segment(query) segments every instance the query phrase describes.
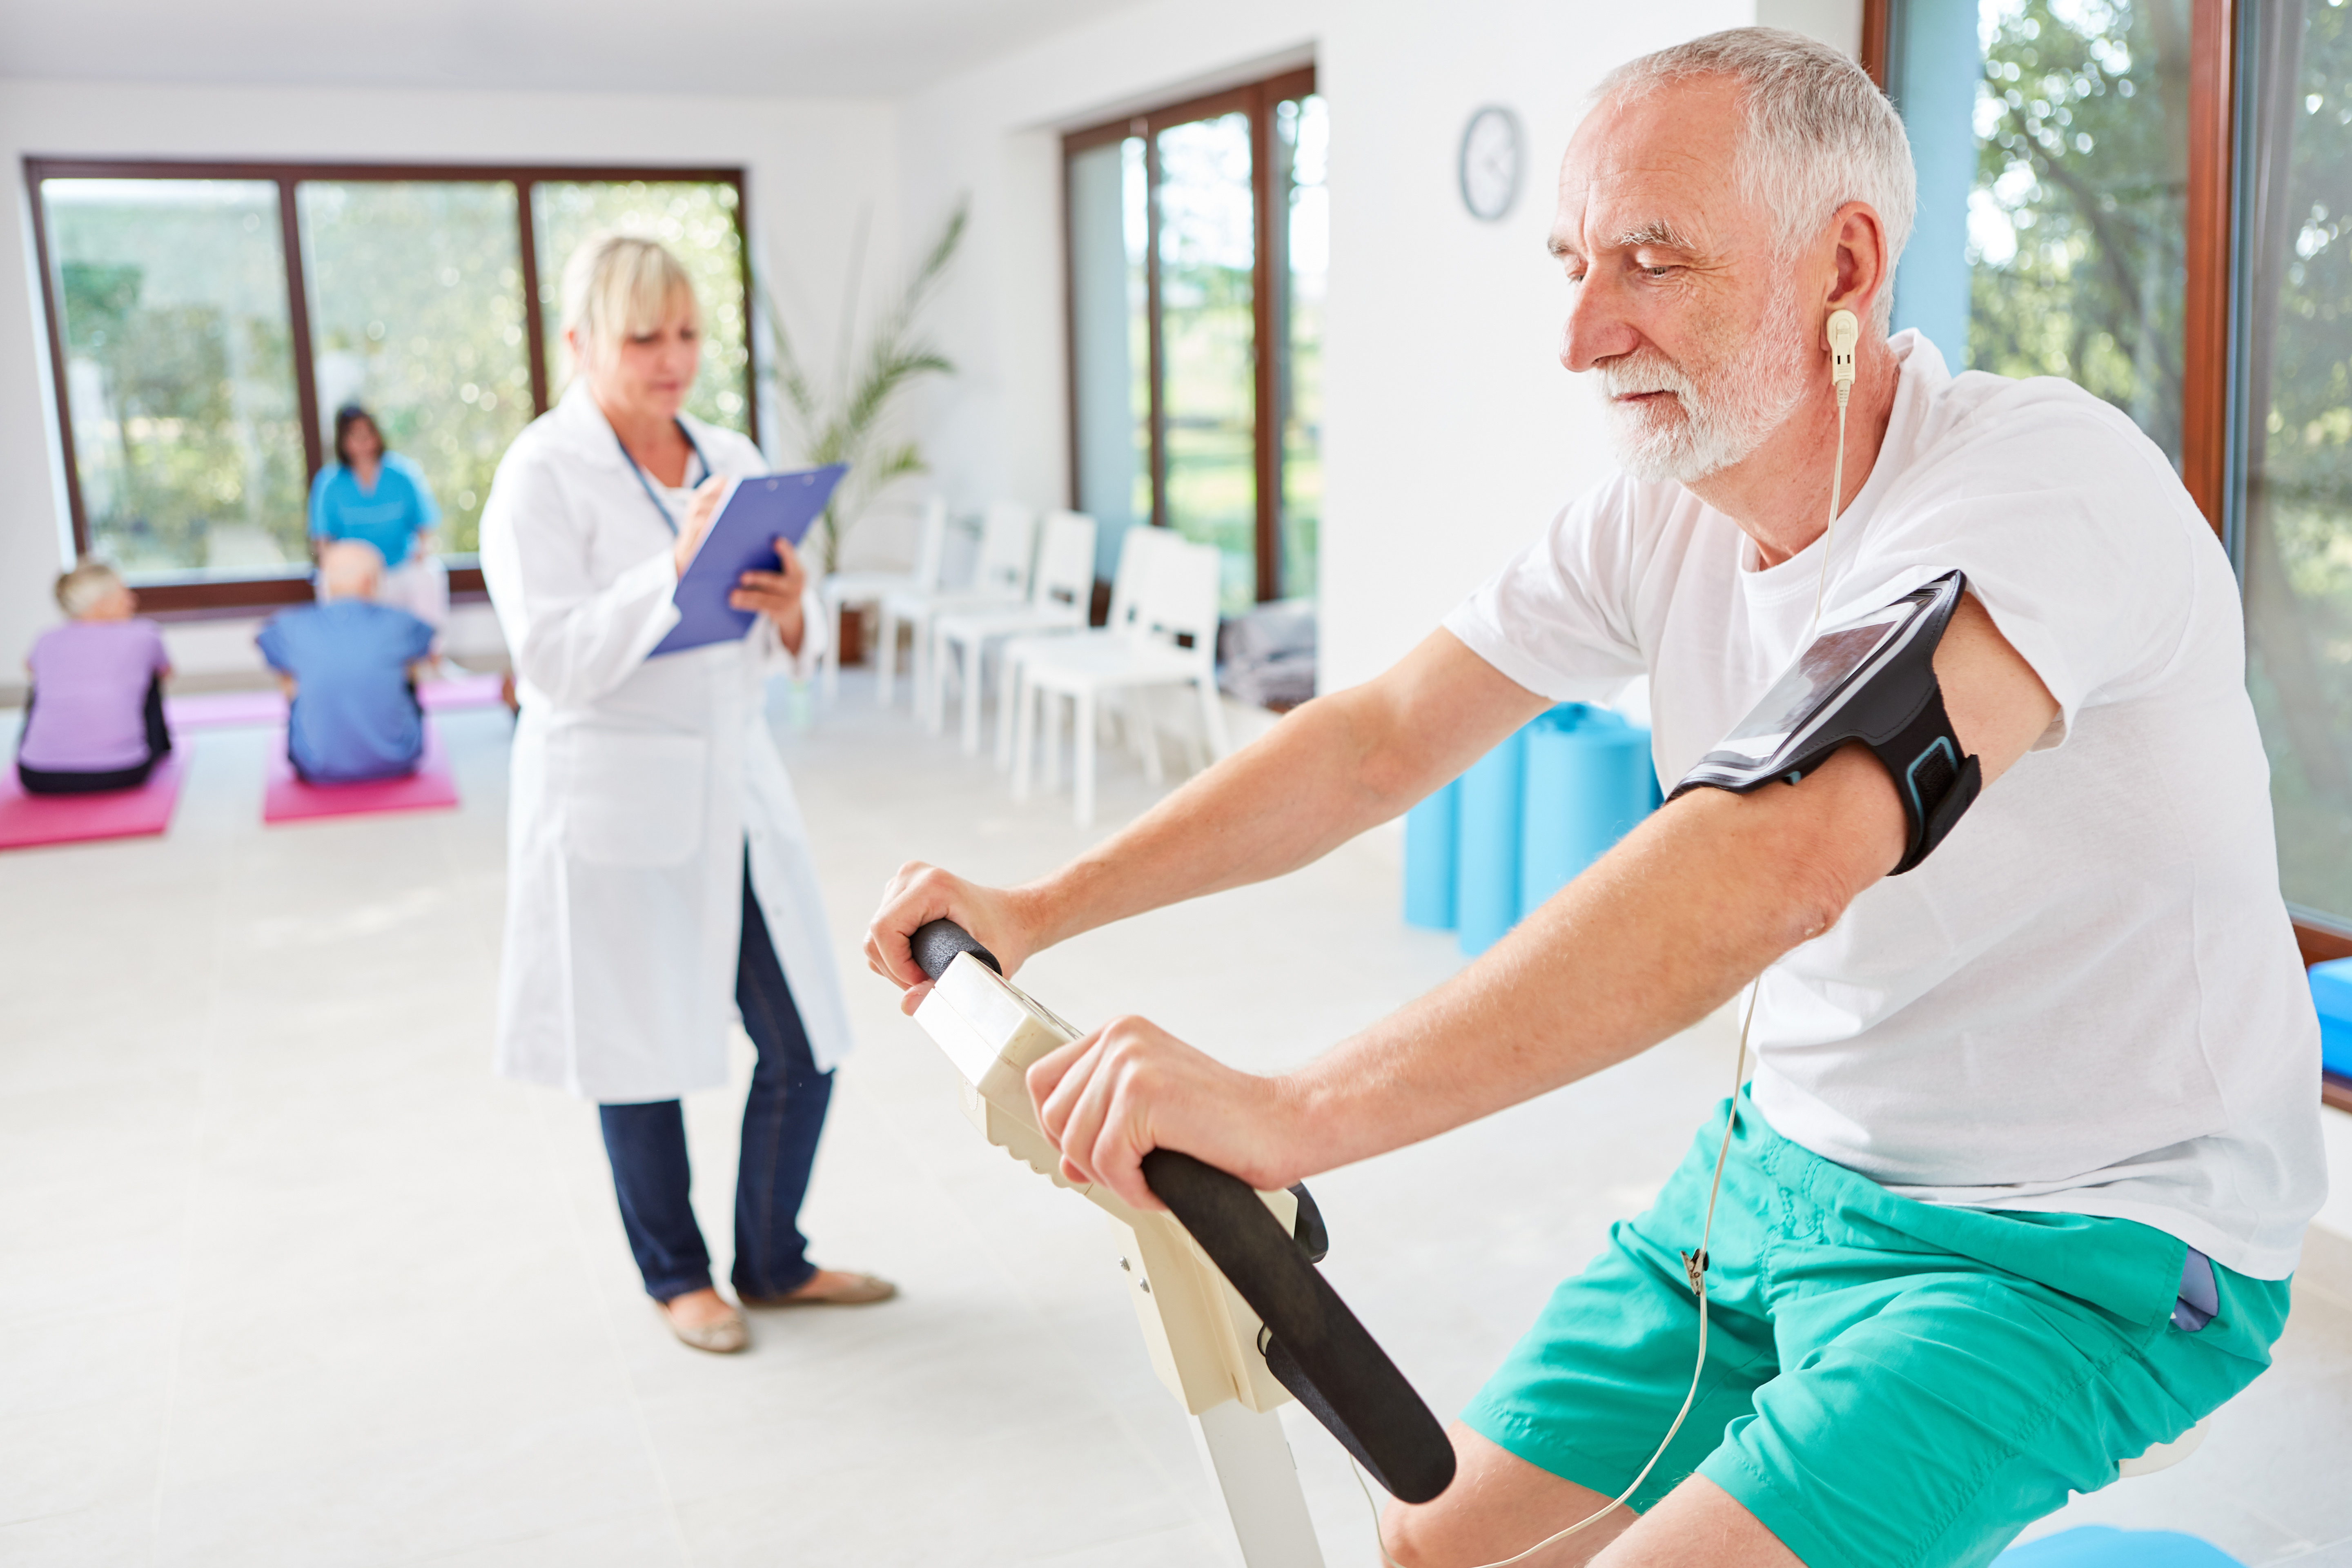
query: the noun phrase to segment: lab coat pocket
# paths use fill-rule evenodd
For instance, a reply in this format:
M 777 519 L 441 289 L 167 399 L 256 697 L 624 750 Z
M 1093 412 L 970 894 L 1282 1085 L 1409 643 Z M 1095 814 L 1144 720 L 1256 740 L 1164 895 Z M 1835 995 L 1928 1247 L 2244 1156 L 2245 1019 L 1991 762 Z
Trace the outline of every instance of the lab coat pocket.
M 572 782 L 568 801 L 566 840 L 571 852 L 585 864 L 618 867 L 664 867 L 683 862 L 701 848 L 709 742 L 694 736 L 581 729 L 569 736 Z

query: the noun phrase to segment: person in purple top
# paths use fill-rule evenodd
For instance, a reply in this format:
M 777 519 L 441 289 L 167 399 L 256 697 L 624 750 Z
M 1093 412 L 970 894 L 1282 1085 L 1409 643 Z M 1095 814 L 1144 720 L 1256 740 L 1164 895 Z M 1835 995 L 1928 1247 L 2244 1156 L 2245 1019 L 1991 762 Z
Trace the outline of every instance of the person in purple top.
M 55 595 L 70 620 L 38 637 L 26 659 L 32 683 L 16 759 L 18 777 L 26 793 L 47 795 L 86 794 L 140 787 L 173 745 L 163 710 L 162 681 L 171 671 L 157 624 L 135 616 L 136 597 L 110 565 L 87 558 L 57 580 Z

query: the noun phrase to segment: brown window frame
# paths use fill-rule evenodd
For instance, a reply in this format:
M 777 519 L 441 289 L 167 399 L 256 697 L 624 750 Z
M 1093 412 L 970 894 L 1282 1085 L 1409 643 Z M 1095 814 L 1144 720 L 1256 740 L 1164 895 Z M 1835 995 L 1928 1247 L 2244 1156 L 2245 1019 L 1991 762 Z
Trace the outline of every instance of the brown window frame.
M 1069 506 L 1080 505 L 1075 232 L 1071 227 L 1068 195 L 1071 161 L 1081 153 L 1136 136 L 1144 142 L 1148 185 L 1146 257 L 1149 407 L 1147 416 L 1153 527 L 1169 527 L 1161 331 L 1158 135 L 1163 129 L 1239 111 L 1250 118 L 1255 226 L 1253 285 L 1255 598 L 1261 603 L 1281 597 L 1281 353 L 1275 343 L 1276 290 L 1288 287 L 1287 225 L 1280 223 L 1273 174 L 1274 110 L 1277 104 L 1316 92 L 1316 68 L 1308 64 L 1260 79 L 1071 131 L 1064 135 L 1062 196 Z
M 2231 458 L 2231 167 L 2236 130 L 2234 45 L 2238 0 L 2191 0 L 2192 56 L 2188 111 L 2189 137 L 2186 228 L 2181 478 L 2215 533 L 2225 537 Z M 1883 92 L 1887 88 L 1895 0 L 1864 0 L 1860 60 Z
M 751 328 L 754 295 L 744 171 L 740 168 L 541 164 L 376 163 L 136 160 L 27 156 L 23 163 L 44 313 L 71 527 L 77 555 L 89 549 L 89 534 L 73 442 L 61 308 L 49 254 L 40 185 L 46 179 L 233 180 L 272 183 L 278 190 L 291 352 L 308 485 L 323 465 L 324 442 L 319 408 L 296 190 L 302 182 L 434 182 L 512 184 L 516 190 L 525 335 L 534 419 L 550 407 L 545 326 L 540 294 L 532 186 L 544 182 L 726 184 L 733 188 L 746 319 L 745 396 L 749 436 L 758 442 L 757 346 Z M 142 609 L 172 619 L 216 617 L 307 601 L 313 596 L 310 574 L 306 571 L 142 585 L 138 589 Z M 486 595 L 479 566 L 460 565 L 448 571 L 453 599 L 478 601 Z
M 2235 357 L 2237 347 L 2231 340 L 2231 305 L 2236 287 L 2234 158 L 2239 132 L 2237 94 L 2240 0 L 2191 0 L 2186 269 L 2184 311 L 2182 481 L 2219 538 L 2232 544 L 2232 491 L 2237 477 Z M 1895 0 L 1864 0 L 1861 60 L 1883 91 L 1887 86 Z M 2297 920 L 2294 929 L 2305 964 L 2352 956 L 2352 935 Z M 2326 1103 L 2352 1111 L 2352 1079 L 2324 1074 L 2322 1090 Z

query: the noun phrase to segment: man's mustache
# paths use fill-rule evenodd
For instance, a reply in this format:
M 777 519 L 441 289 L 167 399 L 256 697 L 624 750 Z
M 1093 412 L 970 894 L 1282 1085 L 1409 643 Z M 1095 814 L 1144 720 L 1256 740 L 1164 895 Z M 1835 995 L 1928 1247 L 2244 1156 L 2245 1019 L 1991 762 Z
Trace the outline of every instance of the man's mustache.
M 1633 355 L 1595 366 L 1602 396 L 1610 398 L 1668 392 L 1686 402 L 1696 389 L 1690 378 L 1669 361 L 1654 354 Z

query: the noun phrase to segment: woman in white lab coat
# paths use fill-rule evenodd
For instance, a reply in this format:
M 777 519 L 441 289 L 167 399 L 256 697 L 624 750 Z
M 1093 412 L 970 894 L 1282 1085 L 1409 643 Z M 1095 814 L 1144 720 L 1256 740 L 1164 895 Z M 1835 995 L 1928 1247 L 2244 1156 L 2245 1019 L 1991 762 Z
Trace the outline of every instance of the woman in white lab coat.
M 760 616 L 746 638 L 647 658 L 679 616 L 671 595 L 730 479 L 768 469 L 751 442 L 680 413 L 698 364 L 700 315 L 678 262 L 653 241 L 608 235 L 587 242 L 565 269 L 565 335 L 577 372 L 561 404 L 523 431 L 501 461 L 481 520 L 481 567 L 515 666 L 520 713 L 512 750 L 509 896 L 498 1022 L 499 1072 L 597 1100 L 625 1226 L 647 1289 L 681 1341 L 702 1350 L 738 1351 L 749 1341 L 741 1314 L 717 1294 L 692 1207 L 679 1096 L 724 1085 L 730 1016 L 738 1012 L 759 1053 L 743 1121 L 731 1281 L 745 1305 L 863 1304 L 894 1293 L 885 1281 L 811 1265 L 796 1221 L 838 1062 L 852 1045 L 803 822 L 764 720 L 763 677 L 819 653 L 826 625 L 793 550 L 780 542 L 778 571 L 745 573 L 731 602 Z

